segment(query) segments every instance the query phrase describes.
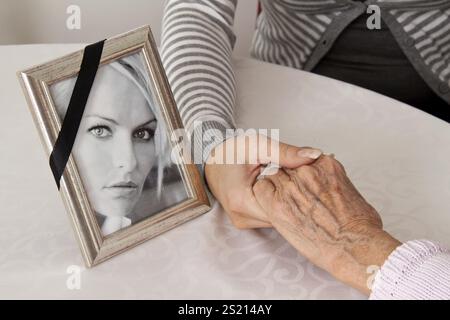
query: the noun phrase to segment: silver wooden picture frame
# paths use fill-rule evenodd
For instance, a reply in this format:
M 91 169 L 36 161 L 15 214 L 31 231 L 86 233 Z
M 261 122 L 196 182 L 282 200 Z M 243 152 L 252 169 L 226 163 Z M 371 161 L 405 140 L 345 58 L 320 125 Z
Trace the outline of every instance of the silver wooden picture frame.
M 183 127 L 150 27 L 145 26 L 105 40 L 96 77 L 89 96 L 73 149 L 60 180 L 60 193 L 74 229 L 86 266 L 91 267 L 208 211 L 210 204 L 201 175 L 196 165 L 186 159 L 182 152 L 176 152 L 180 146 L 172 137 L 173 132 Z M 83 58 L 83 49 L 17 73 L 47 156 L 51 154 L 60 130 L 66 107 Z

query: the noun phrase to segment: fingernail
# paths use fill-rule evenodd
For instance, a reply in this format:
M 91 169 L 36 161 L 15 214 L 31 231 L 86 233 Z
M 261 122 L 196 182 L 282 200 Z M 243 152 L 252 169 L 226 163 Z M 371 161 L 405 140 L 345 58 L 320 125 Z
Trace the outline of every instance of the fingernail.
M 269 175 L 273 175 L 277 173 L 280 166 L 274 163 L 270 163 L 261 171 L 260 175 L 265 176 Z
M 313 159 L 317 159 L 318 158 L 322 155 L 322 151 L 318 149 L 302 149 L 297 152 L 297 154 L 300 158 L 301 157 Z

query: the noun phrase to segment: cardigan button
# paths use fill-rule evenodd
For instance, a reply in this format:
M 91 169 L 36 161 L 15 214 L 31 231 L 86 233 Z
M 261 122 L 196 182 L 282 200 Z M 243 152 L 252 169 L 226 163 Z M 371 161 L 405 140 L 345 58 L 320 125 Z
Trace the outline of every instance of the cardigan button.
M 447 94 L 450 93 L 450 87 L 449 83 L 446 83 L 444 82 L 440 84 L 439 88 L 439 92 L 443 94 Z
M 408 36 L 409 37 L 405 38 L 404 43 L 406 46 L 411 47 L 415 44 L 415 40 L 412 38 Z

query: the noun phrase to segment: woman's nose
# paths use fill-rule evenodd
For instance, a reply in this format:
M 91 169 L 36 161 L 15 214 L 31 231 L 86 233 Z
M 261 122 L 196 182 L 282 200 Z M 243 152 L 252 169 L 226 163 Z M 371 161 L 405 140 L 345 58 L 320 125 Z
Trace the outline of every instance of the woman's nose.
M 116 139 L 116 143 L 114 145 L 113 159 L 113 163 L 116 168 L 120 168 L 127 172 L 131 172 L 135 169 L 137 165 L 137 161 L 133 143 L 132 138 L 127 135 L 123 135 L 123 137 Z

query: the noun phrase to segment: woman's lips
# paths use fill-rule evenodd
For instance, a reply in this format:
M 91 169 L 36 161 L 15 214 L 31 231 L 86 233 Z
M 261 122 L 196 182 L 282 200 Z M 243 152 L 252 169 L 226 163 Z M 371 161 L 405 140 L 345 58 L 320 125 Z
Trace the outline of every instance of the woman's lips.
M 104 188 L 110 193 L 117 197 L 128 197 L 132 196 L 136 193 L 138 188 L 137 184 L 131 181 L 123 181 L 115 183 L 114 183 Z

